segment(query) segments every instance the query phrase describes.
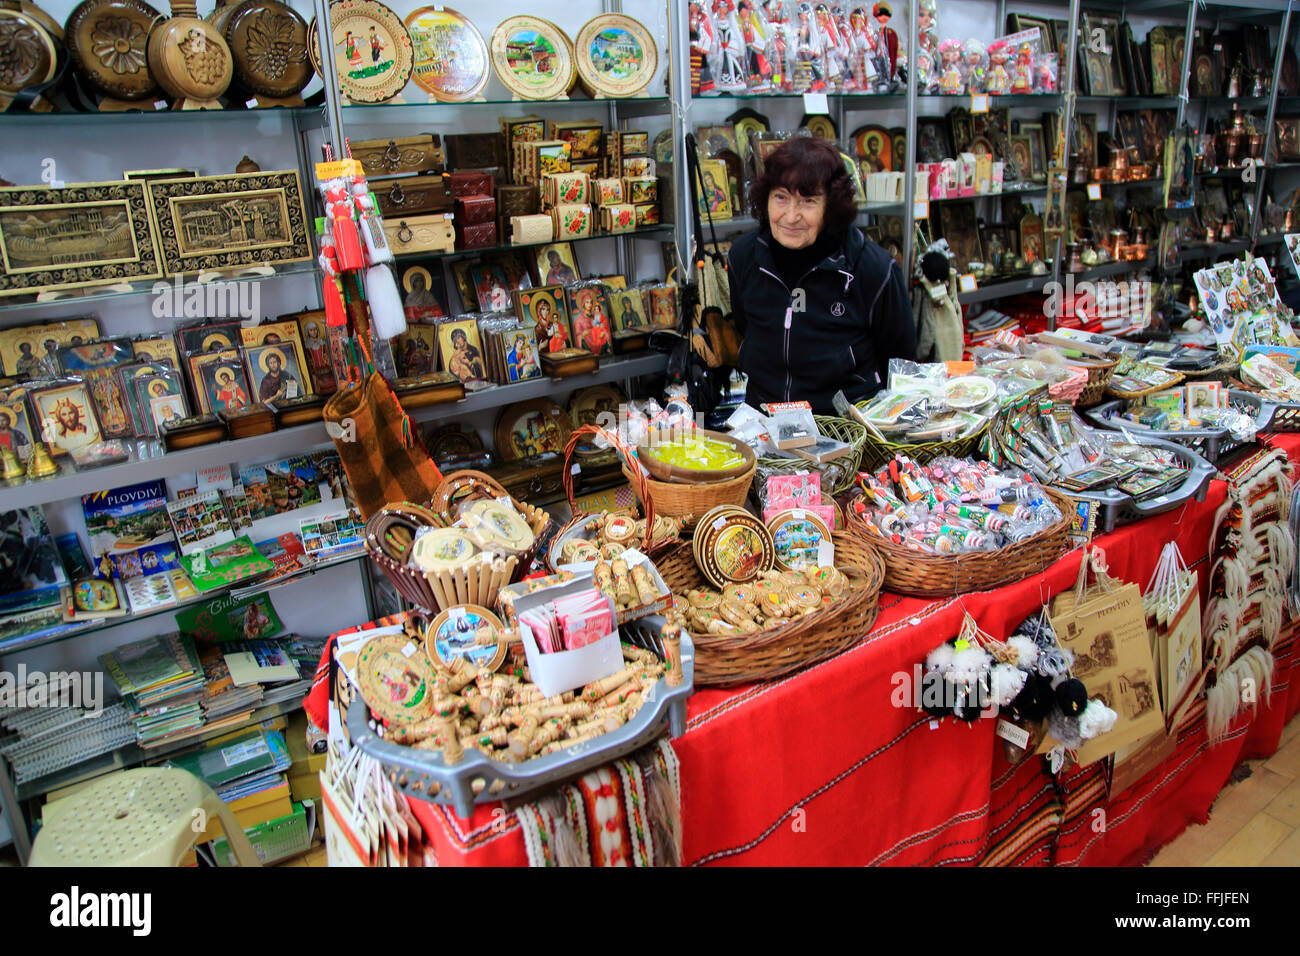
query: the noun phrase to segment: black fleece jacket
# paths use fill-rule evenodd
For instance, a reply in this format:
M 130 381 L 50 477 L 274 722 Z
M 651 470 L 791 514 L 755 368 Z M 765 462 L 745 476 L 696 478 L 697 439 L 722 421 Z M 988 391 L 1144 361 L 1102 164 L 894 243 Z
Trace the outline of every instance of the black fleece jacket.
M 756 406 L 762 402 L 807 400 L 818 414 L 835 414 L 830 398 L 841 389 L 852 402 L 870 396 L 886 385 L 890 358 L 914 359 L 916 335 L 902 270 L 885 250 L 866 239 L 858 228 L 851 226 L 843 239 L 793 283 L 781 273 L 790 260 L 766 228 L 735 240 L 727 257 L 733 314 L 742 339 L 739 367 L 748 376 L 747 403 Z

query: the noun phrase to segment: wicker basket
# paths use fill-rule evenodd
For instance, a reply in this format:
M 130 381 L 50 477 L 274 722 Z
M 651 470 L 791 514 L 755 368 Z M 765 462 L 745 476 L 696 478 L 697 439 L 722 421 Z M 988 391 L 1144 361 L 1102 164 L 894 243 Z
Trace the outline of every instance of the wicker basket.
M 1139 400 L 1154 394 L 1180 385 L 1185 377 L 1179 372 L 1168 372 L 1174 377 L 1165 383 L 1137 391 L 1123 391 L 1109 386 L 1105 389 L 1107 397 L 1131 401 Z
M 942 597 L 989 590 L 1025 579 L 1048 568 L 1068 550 L 1071 518 L 1075 510 L 1073 503 L 1063 495 L 1046 487 L 1045 492 L 1061 513 L 1061 518 L 1049 527 L 1027 539 L 996 550 L 954 555 L 931 555 L 896 545 L 868 532 L 859 524 L 863 519 L 850 516 L 851 533 L 858 535 L 882 556 L 885 566 L 884 589 L 893 593 L 922 597 Z
M 972 456 L 979 446 L 988 428 L 988 422 L 971 436 L 946 441 L 926 443 L 903 443 L 883 442 L 868 435 L 864 441 L 860 470 L 876 471 L 884 467 L 897 455 L 905 455 L 921 465 L 945 456 L 964 458 Z
M 1107 388 L 1118 364 L 1118 360 L 1100 361 L 1084 365 L 1077 362 L 1069 363 L 1088 370 L 1088 381 L 1079 397 L 1073 404 L 1077 407 L 1087 407 L 1100 403 L 1105 397 Z
M 855 533 L 834 533 L 837 566 L 859 569 L 865 577 L 865 585 L 838 599 L 830 608 L 800 618 L 787 625 L 744 634 L 733 635 L 691 634 L 695 649 L 695 685 L 725 686 L 774 679 L 835 655 L 858 643 L 873 627 L 878 611 L 878 598 L 885 567 L 880 556 Z M 675 594 L 711 586 L 697 567 L 690 545 L 683 545 L 656 563 L 663 578 Z
M 859 423 L 837 416 L 814 416 L 819 432 L 824 436 L 851 445 L 851 453 L 821 465 L 802 458 L 760 458 L 757 466 L 765 471 L 780 473 L 793 473 L 799 471 L 818 471 L 822 476 L 822 490 L 826 497 L 845 493 L 853 487 L 861 465 L 864 448 L 869 436 L 867 429 Z
M 1232 379 L 1237 376 L 1240 366 L 1237 362 L 1225 363 L 1202 370 L 1180 370 L 1186 380 L 1202 382 L 1215 381 L 1231 384 Z
M 437 575 L 410 566 L 406 560 L 415 529 L 421 526 L 447 527 L 452 523 L 449 515 L 403 503 L 381 509 L 366 524 L 366 551 L 406 600 L 426 611 L 440 611 L 457 604 L 474 603 L 489 606 L 497 601 L 488 574 L 480 574 L 481 566 L 476 563 Z M 524 577 L 543 544 L 548 540 L 553 521 L 546 511 L 508 496 L 501 488 L 484 475 L 474 472 L 456 472 L 445 477 L 441 489 L 459 476 L 475 475 L 492 497 L 508 497 L 514 508 L 524 517 L 534 534 L 533 544 L 522 554 L 505 559 L 506 572 L 498 584 L 510 583 Z M 377 528 L 395 515 L 405 520 L 411 539 L 397 549 L 381 541 Z M 484 497 L 482 493 L 471 493 L 465 500 Z

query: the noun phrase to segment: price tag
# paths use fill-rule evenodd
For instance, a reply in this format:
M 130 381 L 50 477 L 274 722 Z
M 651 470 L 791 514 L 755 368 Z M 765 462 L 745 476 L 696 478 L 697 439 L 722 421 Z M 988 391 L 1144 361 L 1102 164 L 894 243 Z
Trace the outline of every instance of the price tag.
M 832 567 L 834 550 L 832 542 L 824 539 L 819 541 L 818 546 L 818 567 Z
M 987 114 L 989 111 L 989 101 L 988 94 L 972 94 L 971 99 L 971 106 L 970 110 L 972 114 Z
M 403 647 L 401 651 L 404 657 L 410 658 L 417 650 L 417 645 L 413 642 L 407 642 Z
M 579 463 L 574 463 L 571 467 L 571 474 L 575 476 L 579 475 L 581 470 Z
M 167 109 L 167 104 L 165 100 L 156 100 L 153 105 L 155 110 L 163 110 Z
M 828 94 L 824 93 L 807 93 L 803 94 L 804 109 L 805 113 L 814 115 L 818 114 L 829 115 Z
M 257 108 L 258 104 L 255 98 L 251 98 L 245 102 L 245 106 L 250 109 Z
M 1065 752 L 1063 746 L 1058 745 L 1049 751 L 1049 759 L 1051 771 L 1054 774 L 1059 773 L 1065 761 Z
M 1169 500 L 1169 495 L 1162 495 L 1153 500 L 1157 504 L 1166 504 Z
M 977 282 L 973 274 L 964 274 L 959 277 L 959 292 L 974 292 L 977 288 Z
M 726 525 L 726 521 L 725 517 L 719 516 L 712 524 L 713 530 L 719 530 Z
M 1004 719 L 998 719 L 995 730 L 996 735 L 1005 739 L 1021 749 L 1027 749 L 1031 734 L 1026 730 L 1015 725 Z
M 914 200 L 913 216 L 914 220 L 926 219 L 929 215 L 929 198 L 918 198 Z
M 1099 183 L 1089 183 L 1087 186 L 1087 196 L 1089 200 L 1101 200 L 1102 198 L 1101 188 Z
M 929 721 L 929 729 L 933 731 L 939 729 L 939 721 L 934 719 Z
M 801 509 L 793 509 L 792 513 L 792 517 L 796 520 L 803 520 L 805 516 L 805 512 Z

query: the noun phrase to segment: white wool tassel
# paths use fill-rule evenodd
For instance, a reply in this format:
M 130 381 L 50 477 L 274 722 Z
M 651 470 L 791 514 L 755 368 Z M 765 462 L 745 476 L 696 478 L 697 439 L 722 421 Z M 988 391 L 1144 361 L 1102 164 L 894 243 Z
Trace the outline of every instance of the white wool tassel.
M 1296 544 L 1295 539 L 1288 525 L 1284 523 L 1274 522 L 1267 525 L 1267 535 L 1273 564 L 1277 567 L 1283 578 L 1289 578 L 1295 566 L 1296 560 Z
M 407 326 L 403 304 L 391 271 L 385 264 L 376 264 L 366 270 L 365 281 L 367 300 L 369 304 L 374 334 L 378 339 L 391 339 L 406 332 Z
M 1078 718 L 1078 727 L 1080 734 L 1085 740 L 1094 738 L 1112 729 L 1117 720 L 1117 713 L 1102 702 L 1101 698 L 1092 698 Z

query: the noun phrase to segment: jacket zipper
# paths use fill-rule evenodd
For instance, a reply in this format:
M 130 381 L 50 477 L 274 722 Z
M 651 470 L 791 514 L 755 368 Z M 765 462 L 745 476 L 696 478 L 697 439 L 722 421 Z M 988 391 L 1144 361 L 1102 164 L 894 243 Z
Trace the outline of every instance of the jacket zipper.
M 785 396 L 784 401 L 791 402 L 792 379 L 789 356 L 790 334 L 793 318 L 793 301 L 787 308 L 784 323 L 784 360 L 787 370 Z M 773 278 L 781 284 L 792 298 L 792 290 L 781 278 L 761 265 L 759 270 Z M 797 284 L 801 283 L 819 267 L 815 265 L 801 276 Z

